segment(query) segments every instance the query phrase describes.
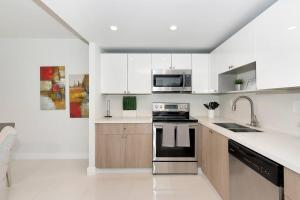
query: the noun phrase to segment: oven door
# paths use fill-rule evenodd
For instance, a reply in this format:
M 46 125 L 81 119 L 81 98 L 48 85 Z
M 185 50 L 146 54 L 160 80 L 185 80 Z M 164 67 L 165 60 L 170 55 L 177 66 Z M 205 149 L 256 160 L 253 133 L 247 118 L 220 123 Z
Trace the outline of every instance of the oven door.
M 190 147 L 165 147 L 162 145 L 163 131 L 163 123 L 153 123 L 153 161 L 197 161 L 198 133 L 198 124 L 193 123 L 189 124 L 190 143 Z M 176 126 L 180 126 L 180 123 L 176 123 L 178 124 L 173 124 Z
M 191 70 L 154 70 L 152 76 L 152 81 L 153 83 L 152 88 L 152 92 L 191 92 L 192 88 L 191 87 Z

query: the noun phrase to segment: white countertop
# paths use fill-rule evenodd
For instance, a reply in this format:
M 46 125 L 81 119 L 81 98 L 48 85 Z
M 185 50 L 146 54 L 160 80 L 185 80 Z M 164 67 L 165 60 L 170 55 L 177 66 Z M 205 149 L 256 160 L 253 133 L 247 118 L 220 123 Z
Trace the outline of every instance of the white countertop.
M 213 123 L 220 122 L 235 122 L 232 120 L 228 120 L 221 118 L 210 119 L 206 117 L 197 117 L 199 123 L 239 143 L 247 147 L 280 164 L 300 174 L 300 137 L 293 136 L 288 134 L 282 133 L 276 131 L 257 129 L 264 132 L 246 133 L 235 133 L 219 126 L 218 126 Z
M 95 121 L 95 123 L 152 123 L 152 117 L 114 117 L 108 118 L 102 117 L 104 118 L 100 118 Z

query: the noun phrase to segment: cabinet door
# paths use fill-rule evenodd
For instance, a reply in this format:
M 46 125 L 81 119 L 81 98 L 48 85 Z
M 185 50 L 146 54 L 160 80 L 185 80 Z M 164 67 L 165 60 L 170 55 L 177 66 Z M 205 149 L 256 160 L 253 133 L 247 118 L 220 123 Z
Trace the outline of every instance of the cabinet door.
M 222 135 L 214 131 L 211 135 L 212 144 L 211 147 L 212 154 L 211 152 L 212 157 L 209 159 L 212 159 L 211 167 L 212 169 L 212 183 L 218 192 L 224 200 L 229 200 L 229 162 L 228 143 L 228 139 Z
M 300 11 L 299 13 L 300 4 L 300 0 L 286 0 L 282 1 L 278 1 L 255 20 L 256 24 L 256 44 L 255 46 L 257 62 L 257 83 L 258 89 L 262 89 L 279 88 L 300 86 L 300 80 L 299 76 L 300 72 L 300 61 L 299 57 L 300 47 Z
M 125 162 L 125 167 L 130 168 L 151 168 L 152 160 L 152 135 L 150 134 L 129 134 L 131 135 L 126 135 L 126 141 Z
M 203 126 L 202 127 L 201 141 L 202 155 L 202 163 L 201 161 L 202 169 L 203 173 L 207 176 L 210 181 L 212 177 L 212 170 L 211 165 L 212 154 L 211 149 L 212 151 L 211 144 L 211 135 L 210 131 L 207 127 Z
M 202 127 L 204 126 L 200 125 L 199 124 L 199 128 L 198 135 L 199 133 L 198 138 L 198 167 L 200 167 L 203 171 L 202 166 L 202 159 L 203 161 L 202 156 L 202 150 L 203 152 L 202 144 L 203 135 L 202 137 L 203 128 Z
M 125 146 L 125 142 L 122 125 L 120 124 L 102 124 L 96 126 L 96 167 L 99 168 L 120 168 L 124 167 L 124 158 Z
M 295 172 L 286 168 L 284 170 L 284 192 L 286 199 L 291 200 L 300 200 L 300 174 L 298 174 Z
M 192 69 L 192 58 L 191 54 L 172 54 L 172 68 L 175 69 Z
M 192 57 L 192 85 L 193 93 L 205 93 L 209 91 L 209 80 L 210 82 L 209 76 L 210 58 L 209 54 L 193 54 Z
M 218 91 L 219 87 L 219 74 L 224 72 L 228 70 L 230 65 L 230 59 L 229 54 L 230 54 L 228 46 L 228 42 L 227 41 L 224 43 L 216 49 L 211 53 L 211 64 L 210 77 L 211 79 L 209 83 L 210 83 L 210 90 L 216 92 Z
M 126 124 L 125 127 L 126 140 L 125 161 L 125 167 L 130 168 L 151 168 L 152 164 L 152 125 L 150 124 Z
M 171 67 L 171 54 L 152 54 L 152 69 L 170 69 Z
M 254 37 L 255 33 L 255 23 L 251 22 L 234 35 L 232 37 L 229 43 L 230 53 L 231 53 L 230 57 L 231 61 L 231 69 L 245 65 L 251 63 L 255 61 L 255 56 L 254 49 L 255 41 Z
M 127 54 L 101 54 L 101 92 L 107 94 L 122 94 L 127 92 Z
M 96 134 L 96 143 L 97 147 L 96 160 L 96 167 L 99 168 L 123 168 L 124 166 L 124 153 L 125 147 L 124 142 L 123 135 L 111 134 L 113 135 L 105 134 Z
M 151 94 L 151 54 L 128 54 L 128 93 L 139 94 Z

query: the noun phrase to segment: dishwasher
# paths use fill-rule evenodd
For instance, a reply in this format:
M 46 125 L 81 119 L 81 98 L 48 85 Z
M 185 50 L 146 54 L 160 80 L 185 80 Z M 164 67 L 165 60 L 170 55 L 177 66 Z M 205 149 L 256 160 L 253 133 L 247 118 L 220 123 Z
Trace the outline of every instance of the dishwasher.
M 230 139 L 228 144 L 229 158 L 230 190 L 230 200 L 283 200 L 283 166 L 269 159 L 246 147 Z

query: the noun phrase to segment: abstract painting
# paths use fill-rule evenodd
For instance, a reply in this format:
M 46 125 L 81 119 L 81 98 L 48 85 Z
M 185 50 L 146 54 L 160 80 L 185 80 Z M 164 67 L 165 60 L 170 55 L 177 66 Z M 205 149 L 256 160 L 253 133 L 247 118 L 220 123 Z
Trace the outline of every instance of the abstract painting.
M 69 80 L 70 108 L 70 117 L 73 118 L 88 118 L 89 116 L 89 76 L 88 74 L 84 74 L 82 75 L 71 75 L 69 76 Z
M 63 66 L 41 66 L 40 69 L 40 109 L 43 110 L 64 110 L 65 108 L 65 67 Z

